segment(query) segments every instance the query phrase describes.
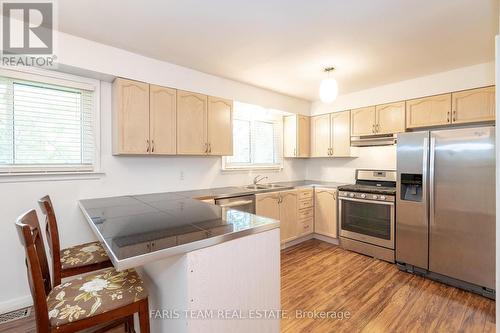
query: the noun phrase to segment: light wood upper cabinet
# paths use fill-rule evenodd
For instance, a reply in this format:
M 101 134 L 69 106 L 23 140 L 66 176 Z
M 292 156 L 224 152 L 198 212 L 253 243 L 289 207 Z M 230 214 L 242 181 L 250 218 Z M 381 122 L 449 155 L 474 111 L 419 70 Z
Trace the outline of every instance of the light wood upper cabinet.
M 333 189 L 321 188 L 315 188 L 315 204 L 314 227 L 314 231 L 315 233 L 335 238 L 337 238 L 337 190 Z
M 406 101 L 406 127 L 411 128 L 426 127 L 431 126 L 446 125 L 451 123 L 451 94 L 440 95 Z
M 310 157 L 310 117 L 301 115 L 292 115 L 283 117 L 284 124 L 283 125 L 284 157 Z
M 141 82 L 119 78 L 113 82 L 113 154 L 145 154 L 149 153 L 150 143 L 149 97 L 149 84 Z
M 495 120 L 495 86 L 488 87 L 452 93 L 452 123 L 458 123 L 456 124 L 488 121 Z
M 351 136 L 357 136 L 372 135 L 375 133 L 376 115 L 376 111 L 374 106 L 369 107 L 361 108 L 352 110 L 351 111 Z
M 298 236 L 300 231 L 298 227 L 297 212 L 298 207 L 297 204 L 297 190 L 291 190 L 287 191 L 281 191 L 280 196 L 281 200 L 279 205 L 280 213 L 281 243 L 283 243 L 294 239 Z
M 342 112 L 336 112 L 331 114 L 331 123 L 332 157 L 347 157 L 352 156 L 352 149 L 350 143 L 350 111 L 344 111 Z
M 212 155 L 230 156 L 233 155 L 233 146 L 232 119 L 233 101 L 210 96 L 208 98 L 207 136 L 208 148 L 208 153 Z
M 196 93 L 177 90 L 177 153 L 180 154 L 195 155 L 206 154 L 208 150 L 207 139 L 207 97 L 208 96 Z
M 405 131 L 405 101 L 402 102 L 392 103 L 381 105 L 376 106 L 376 121 L 375 130 L 376 134 L 391 134 L 403 132 Z
M 330 130 L 331 132 L 330 123 L 330 114 L 325 114 L 323 115 L 315 116 L 311 117 L 311 157 L 329 157 L 331 149 L 330 142 Z
M 150 128 L 151 147 L 150 152 L 153 154 L 176 154 L 176 91 L 177 90 L 154 85 L 150 85 L 150 118 L 149 122 Z

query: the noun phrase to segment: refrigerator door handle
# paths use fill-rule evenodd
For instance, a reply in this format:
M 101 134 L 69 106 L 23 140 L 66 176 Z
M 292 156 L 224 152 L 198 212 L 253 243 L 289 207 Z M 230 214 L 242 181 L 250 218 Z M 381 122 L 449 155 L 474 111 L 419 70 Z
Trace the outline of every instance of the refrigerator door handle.
M 430 140 L 429 169 L 429 222 L 431 227 L 434 223 L 434 214 L 435 216 L 434 200 L 435 174 L 434 176 L 435 170 L 435 137 L 431 136 Z

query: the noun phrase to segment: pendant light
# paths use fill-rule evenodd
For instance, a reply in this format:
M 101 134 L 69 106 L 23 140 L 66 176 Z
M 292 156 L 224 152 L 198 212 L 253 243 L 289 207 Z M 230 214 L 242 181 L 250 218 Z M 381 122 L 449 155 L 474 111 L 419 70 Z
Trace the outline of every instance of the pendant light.
M 327 78 L 323 79 L 320 85 L 319 92 L 320 98 L 323 103 L 332 103 L 336 98 L 338 94 L 338 84 L 336 80 L 332 77 L 330 76 L 331 74 L 335 69 L 334 67 L 328 67 L 323 70 L 327 73 Z

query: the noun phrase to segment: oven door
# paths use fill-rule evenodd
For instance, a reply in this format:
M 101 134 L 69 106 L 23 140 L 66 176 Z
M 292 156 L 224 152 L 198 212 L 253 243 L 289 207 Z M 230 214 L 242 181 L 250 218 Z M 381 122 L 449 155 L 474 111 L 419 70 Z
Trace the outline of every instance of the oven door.
M 345 198 L 339 198 L 339 210 L 340 236 L 380 246 L 394 250 L 394 230 L 395 210 L 394 202 L 386 202 L 366 200 L 354 198 Z

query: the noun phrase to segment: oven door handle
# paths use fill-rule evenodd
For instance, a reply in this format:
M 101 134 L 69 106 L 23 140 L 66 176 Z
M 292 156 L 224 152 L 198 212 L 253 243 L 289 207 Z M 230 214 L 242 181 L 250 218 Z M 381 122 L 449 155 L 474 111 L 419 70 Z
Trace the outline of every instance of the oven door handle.
M 382 201 L 370 200 L 354 198 L 339 197 L 339 200 L 353 201 L 356 202 L 362 202 L 375 204 L 379 204 L 393 206 L 396 204 L 394 202 Z

